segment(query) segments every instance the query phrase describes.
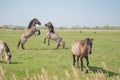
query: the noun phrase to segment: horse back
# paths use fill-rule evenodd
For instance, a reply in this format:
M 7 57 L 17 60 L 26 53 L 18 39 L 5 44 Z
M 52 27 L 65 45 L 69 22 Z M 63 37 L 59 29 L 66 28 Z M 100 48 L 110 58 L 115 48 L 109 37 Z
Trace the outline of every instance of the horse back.
M 81 50 L 80 52 L 79 46 L 80 48 L 80 41 L 78 40 L 74 40 L 72 44 L 72 54 L 75 55 L 80 56 Z
M 61 41 L 62 39 L 62 37 L 55 33 L 51 33 L 48 35 L 52 40 L 57 41 Z
M 72 44 L 72 54 L 77 56 L 81 56 L 82 57 L 87 56 L 87 51 L 85 46 L 85 42 L 83 40 L 79 41 L 81 40 L 74 40 Z
M 0 53 L 2 53 L 2 51 L 3 51 L 5 46 L 4 45 L 4 41 L 0 40 Z

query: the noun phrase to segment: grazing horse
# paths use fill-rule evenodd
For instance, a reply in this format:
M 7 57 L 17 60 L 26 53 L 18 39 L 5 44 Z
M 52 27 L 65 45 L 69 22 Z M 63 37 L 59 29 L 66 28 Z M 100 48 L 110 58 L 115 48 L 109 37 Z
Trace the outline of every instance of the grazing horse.
M 36 28 L 36 24 L 41 25 L 40 21 L 38 19 L 34 18 L 35 19 L 31 20 L 28 26 L 28 27 L 23 34 L 22 34 L 18 43 L 17 50 L 21 44 L 21 48 L 24 49 L 25 49 L 24 46 L 24 45 L 29 37 L 30 37 L 34 34 L 36 33 L 34 32 L 38 32 L 37 36 L 38 35 L 40 35 L 40 30 Z
M 57 50 L 60 46 L 61 41 L 62 43 L 62 48 L 65 48 L 65 42 L 62 37 L 55 33 L 54 28 L 51 22 L 48 22 L 48 23 L 44 25 L 48 28 L 47 35 L 44 39 L 44 45 L 46 43 L 46 39 L 48 39 L 48 45 L 50 45 L 50 39 L 56 41 L 57 43 L 56 48 Z
M 3 53 L 5 52 L 7 63 L 10 64 L 11 60 L 11 55 L 10 50 L 7 44 L 5 44 L 7 43 L 1 40 L 0 41 L 0 50 L 1 62 L 5 62 L 3 60 Z
M 89 65 L 88 54 L 91 54 L 92 52 L 92 43 L 93 39 L 87 38 L 83 40 L 77 40 L 73 41 L 72 48 L 73 64 L 74 67 L 75 65 L 76 60 L 75 57 L 77 57 L 77 66 L 79 66 L 78 64 L 79 58 L 81 61 L 81 71 L 83 71 L 83 58 L 85 58 L 87 62 L 87 68 Z M 88 72 L 87 69 L 86 72 Z

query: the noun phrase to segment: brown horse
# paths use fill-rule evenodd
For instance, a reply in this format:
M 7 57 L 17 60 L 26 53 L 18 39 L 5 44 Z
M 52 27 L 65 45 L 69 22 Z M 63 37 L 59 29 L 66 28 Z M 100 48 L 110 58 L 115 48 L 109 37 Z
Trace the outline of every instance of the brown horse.
M 61 41 L 62 43 L 62 48 L 65 48 L 65 42 L 62 37 L 55 33 L 54 28 L 51 22 L 48 22 L 48 23 L 44 25 L 49 28 L 48 29 L 47 35 L 44 39 L 44 45 L 46 43 L 46 39 L 48 39 L 48 45 L 50 45 L 50 39 L 56 41 L 57 43 L 56 48 L 57 50 L 60 46 Z
M 40 21 L 38 19 L 34 18 L 35 19 L 31 20 L 28 26 L 28 27 L 23 34 L 22 34 L 18 43 L 17 50 L 21 44 L 21 48 L 24 49 L 25 49 L 24 46 L 24 45 L 29 37 L 30 37 L 34 34 L 36 33 L 34 32 L 38 32 L 38 35 L 40 35 L 40 30 L 36 28 L 36 24 L 41 25 Z
M 1 58 L 1 62 L 5 62 L 3 60 L 3 53 L 5 52 L 7 63 L 10 64 L 11 60 L 11 55 L 10 50 L 7 44 L 5 43 L 7 42 L 3 42 L 5 41 L 0 40 L 0 52 Z
M 92 43 L 93 39 L 87 38 L 85 39 L 80 41 L 80 40 L 73 41 L 72 48 L 73 64 L 74 67 L 75 65 L 76 60 L 75 57 L 77 57 L 77 66 L 79 66 L 78 64 L 79 58 L 81 61 L 81 71 L 83 71 L 83 58 L 85 58 L 87 62 L 87 68 L 89 65 L 88 54 L 91 54 L 92 52 Z M 88 72 L 87 69 L 86 72 Z

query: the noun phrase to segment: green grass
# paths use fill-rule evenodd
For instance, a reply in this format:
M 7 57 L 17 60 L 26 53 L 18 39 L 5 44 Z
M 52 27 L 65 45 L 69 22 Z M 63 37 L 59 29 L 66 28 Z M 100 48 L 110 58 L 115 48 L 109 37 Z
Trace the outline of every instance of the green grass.
M 110 77 L 114 77 L 118 76 L 120 77 L 120 35 L 120 31 L 96 31 L 96 35 L 92 30 L 84 31 L 81 33 L 80 34 L 80 30 L 66 30 L 64 33 L 64 30 L 58 29 L 57 28 L 56 33 L 57 33 L 63 37 L 66 43 L 66 48 L 64 49 L 61 48 L 56 50 L 54 49 L 57 43 L 51 40 L 50 42 L 50 46 L 47 46 L 49 45 L 43 43 L 44 38 L 46 35 L 45 30 L 41 30 L 41 35 L 36 37 L 34 36 L 28 39 L 27 43 L 25 45 L 26 50 L 19 49 L 18 51 L 17 48 L 16 50 L 18 41 L 21 35 L 24 31 L 20 30 L 0 30 L 0 40 L 2 40 L 6 41 L 11 51 L 12 55 L 12 64 L 0 63 L 0 66 L 4 69 L 6 77 L 9 79 L 13 74 L 15 75 L 17 79 L 22 79 L 27 76 L 26 73 L 27 71 L 31 77 L 32 76 L 38 73 L 38 74 L 42 74 L 41 69 L 44 68 L 47 72 L 50 77 L 52 77 L 52 75 L 54 75 L 58 77 L 58 79 L 66 79 L 65 70 L 67 70 L 72 76 L 73 72 L 71 66 L 72 62 L 71 49 L 72 41 L 75 40 L 79 40 L 89 37 L 94 39 L 93 44 L 93 52 L 90 56 L 89 54 L 90 68 L 90 70 L 94 72 L 94 73 L 97 72 L 98 69 L 103 71 L 102 72 L 107 76 L 105 76 L 106 78 Z M 77 69 L 80 79 L 84 77 L 81 75 L 80 69 Z M 104 68 L 102 64 L 102 62 L 105 62 L 107 66 L 107 69 Z M 86 74 L 87 77 L 91 79 L 92 79 L 91 75 L 90 74 Z M 84 66 L 86 66 L 86 63 L 84 59 Z M 108 74 L 106 73 L 107 71 L 108 73 Z M 109 77 L 108 75 L 109 73 Z

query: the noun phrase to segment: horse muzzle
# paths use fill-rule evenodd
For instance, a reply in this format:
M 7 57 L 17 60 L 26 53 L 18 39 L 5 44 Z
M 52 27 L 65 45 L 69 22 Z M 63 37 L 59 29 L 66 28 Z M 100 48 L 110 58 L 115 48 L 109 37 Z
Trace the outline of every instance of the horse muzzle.
M 44 25 L 47 27 L 47 24 Z
M 38 24 L 41 25 L 40 21 Z
M 89 54 L 92 54 L 92 51 L 90 51 Z

